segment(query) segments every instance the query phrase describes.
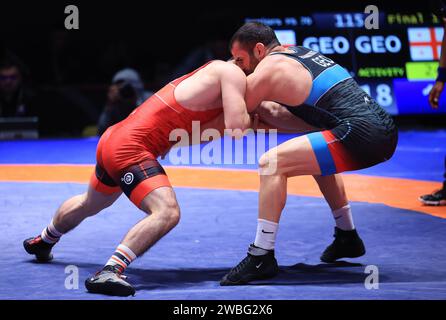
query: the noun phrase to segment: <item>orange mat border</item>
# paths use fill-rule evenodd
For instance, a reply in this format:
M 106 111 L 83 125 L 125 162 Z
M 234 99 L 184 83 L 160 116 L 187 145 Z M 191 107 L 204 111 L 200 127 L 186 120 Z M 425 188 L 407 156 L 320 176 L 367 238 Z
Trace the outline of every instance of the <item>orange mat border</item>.
M 393 207 L 425 213 L 438 217 L 446 218 L 446 207 L 436 207 L 424 206 L 418 201 L 418 197 L 422 194 L 428 193 L 440 187 L 440 183 L 436 182 L 384 177 L 369 176 L 354 174 L 343 175 L 347 194 L 351 201 L 356 201 L 385 204 Z M 185 187 L 230 190 L 258 191 L 259 183 L 259 178 L 256 170 L 235 170 L 211 168 L 177 167 L 166 166 L 165 169 L 172 184 L 177 187 Z M 29 182 L 64 182 L 87 183 L 94 168 L 94 165 L 18 165 L 0 165 L 0 181 Z M 312 177 L 303 176 L 290 179 L 288 183 L 288 193 L 294 195 L 322 197 L 317 185 Z

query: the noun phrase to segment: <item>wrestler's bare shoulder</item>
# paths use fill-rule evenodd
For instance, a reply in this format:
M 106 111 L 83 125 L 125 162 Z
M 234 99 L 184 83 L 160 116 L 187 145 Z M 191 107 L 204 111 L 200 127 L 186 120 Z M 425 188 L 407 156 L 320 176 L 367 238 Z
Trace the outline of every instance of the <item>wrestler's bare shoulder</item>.
M 291 72 L 295 75 L 295 72 L 303 71 L 307 71 L 303 65 L 297 61 L 286 56 L 281 54 L 275 54 L 273 55 L 269 55 L 260 61 L 260 62 L 256 68 L 255 72 L 262 72 L 278 74 L 287 74 Z
M 242 70 L 237 66 L 234 63 L 220 60 L 215 60 L 209 64 L 209 71 L 211 72 L 215 72 L 218 76 L 222 76 L 229 77 L 227 76 L 240 77 L 245 77 L 245 76 Z

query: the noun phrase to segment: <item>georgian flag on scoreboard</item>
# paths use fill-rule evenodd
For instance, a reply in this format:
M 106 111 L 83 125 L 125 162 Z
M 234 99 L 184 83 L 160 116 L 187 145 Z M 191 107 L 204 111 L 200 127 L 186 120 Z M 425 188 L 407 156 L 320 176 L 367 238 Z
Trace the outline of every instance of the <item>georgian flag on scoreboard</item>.
M 291 46 L 295 46 L 296 44 L 296 35 L 294 31 L 295 30 L 275 30 L 275 33 L 279 41 L 282 45 L 286 47 Z
M 431 28 L 424 27 L 420 28 L 408 28 L 408 36 L 410 48 L 410 53 L 412 61 L 426 61 L 439 60 L 440 55 L 441 51 L 441 44 L 444 32 L 443 28 Z

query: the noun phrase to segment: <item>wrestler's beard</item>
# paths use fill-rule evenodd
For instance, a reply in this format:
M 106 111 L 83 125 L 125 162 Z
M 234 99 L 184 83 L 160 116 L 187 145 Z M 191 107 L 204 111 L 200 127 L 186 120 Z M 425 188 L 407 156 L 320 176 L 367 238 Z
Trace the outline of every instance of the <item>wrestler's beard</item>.
M 260 61 L 259 59 L 255 58 L 256 57 L 252 55 L 251 54 L 250 59 L 249 69 L 245 70 L 245 74 L 248 75 L 249 75 L 254 72 L 255 68 L 256 68 Z

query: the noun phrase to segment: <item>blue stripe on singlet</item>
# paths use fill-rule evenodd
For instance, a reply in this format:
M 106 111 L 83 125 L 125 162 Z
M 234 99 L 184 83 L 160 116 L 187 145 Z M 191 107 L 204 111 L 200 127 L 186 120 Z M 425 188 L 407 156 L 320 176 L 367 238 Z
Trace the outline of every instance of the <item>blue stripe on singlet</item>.
M 320 74 L 313 80 L 313 86 L 311 92 L 309 96 L 304 103 L 311 105 L 315 105 L 320 98 L 328 91 L 334 86 L 340 82 L 349 78 L 351 78 L 351 76 L 346 69 L 337 64 L 332 67 L 325 70 Z
M 336 167 L 325 139 L 321 132 L 315 132 L 307 135 L 307 136 L 311 143 L 312 147 L 317 159 L 321 172 L 321 176 L 330 175 L 336 173 Z

